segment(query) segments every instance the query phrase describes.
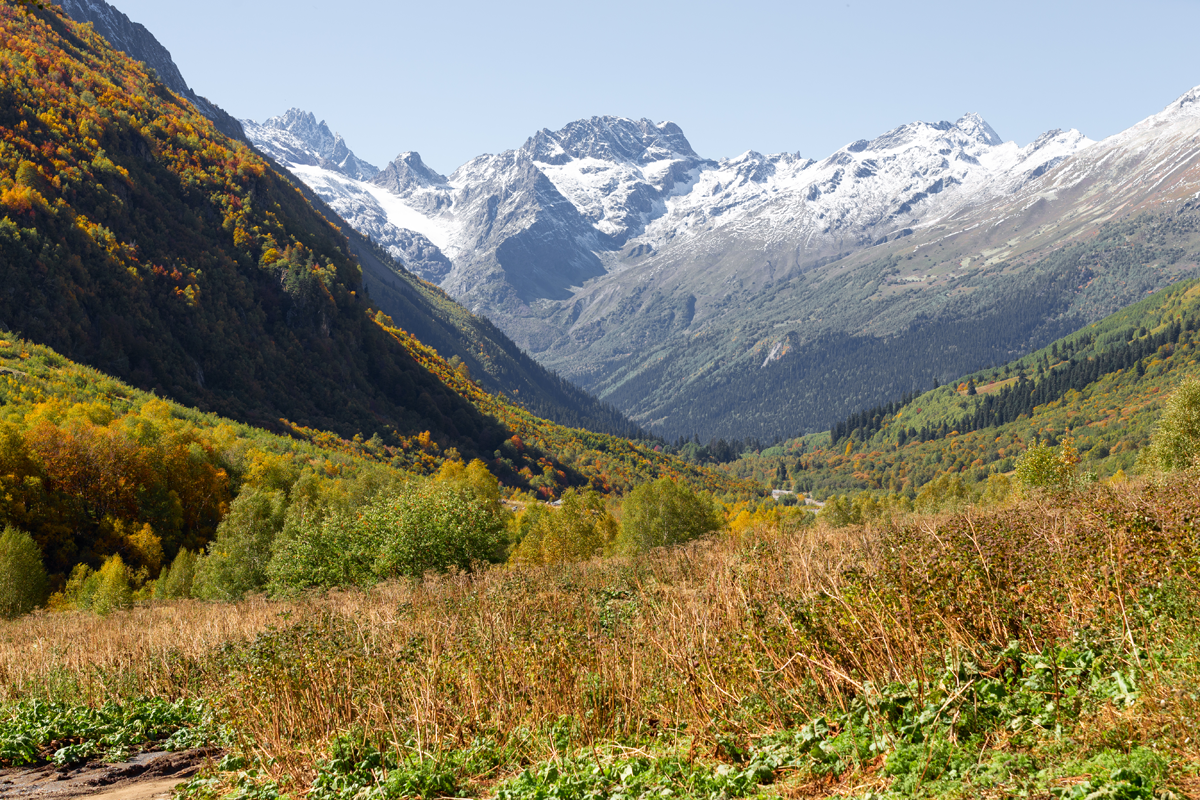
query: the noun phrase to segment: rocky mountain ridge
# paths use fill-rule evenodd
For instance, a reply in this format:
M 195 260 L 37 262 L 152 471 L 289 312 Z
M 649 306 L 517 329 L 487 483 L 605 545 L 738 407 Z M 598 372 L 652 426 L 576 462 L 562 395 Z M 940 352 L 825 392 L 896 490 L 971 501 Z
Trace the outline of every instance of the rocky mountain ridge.
M 406 152 L 372 177 L 328 164 L 328 128 L 323 135 L 311 125 L 287 143 L 267 134 L 280 128 L 279 120 L 304 118 L 296 109 L 261 126 L 245 121 L 257 146 L 299 173 L 340 214 L 419 272 L 471 306 L 492 316 L 525 346 L 540 353 L 560 331 L 537 324 L 527 306 L 542 300 L 564 300 L 586 282 L 666 254 L 691 259 L 728 233 L 768 245 L 786 240 L 796 246 L 796 266 L 907 234 L 910 227 L 982 199 L 1004 195 L 1091 142 L 1076 131 L 1051 131 L 1024 148 L 1003 141 L 980 116 L 970 113 L 955 123 L 915 123 L 851 144 L 820 162 L 790 154 L 763 155 L 753 151 L 717 162 L 698 156 L 677 124 L 609 117 L 575 121 L 558 131 L 540 130 L 519 149 L 475 158 L 445 178 L 423 165 L 418 154 Z
M 277 160 L 285 163 L 321 167 L 360 180 L 369 180 L 379 172 L 378 168 L 356 157 L 349 149 L 341 135 L 332 132 L 324 121 L 318 122 L 313 114 L 295 108 L 282 115 L 268 119 L 260 125 L 251 121 L 243 121 L 243 129 L 249 128 L 247 134 L 259 147 Z

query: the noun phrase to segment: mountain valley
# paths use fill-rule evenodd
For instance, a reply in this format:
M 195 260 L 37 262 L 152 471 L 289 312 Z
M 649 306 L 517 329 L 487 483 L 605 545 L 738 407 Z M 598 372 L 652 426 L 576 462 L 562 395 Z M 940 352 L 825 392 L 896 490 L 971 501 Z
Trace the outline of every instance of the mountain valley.
M 702 158 L 675 124 L 606 116 L 580 120 L 441 175 L 410 151 L 377 168 L 318 117 L 297 108 L 261 123 L 238 122 L 189 88 L 161 42 L 102 0 L 0 2 L 0 796 L 206 800 L 863 798 L 1025 797 L 1148 800 L 1200 796 L 1195 720 L 1200 717 L 1200 280 L 1200 89 L 1119 135 L 1094 143 L 1076 131 L 1052 131 L 1021 148 L 977 117 L 906 125 L 817 161 L 790 154 Z

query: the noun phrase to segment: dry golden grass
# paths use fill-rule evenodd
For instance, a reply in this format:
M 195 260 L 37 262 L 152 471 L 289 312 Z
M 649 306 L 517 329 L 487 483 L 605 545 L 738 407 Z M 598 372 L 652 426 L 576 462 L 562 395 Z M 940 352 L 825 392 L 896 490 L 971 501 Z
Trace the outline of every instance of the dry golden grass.
M 145 606 L 103 617 L 84 612 L 50 613 L 42 611 L 14 621 L 0 620 L 0 702 L 31 696 L 65 694 L 89 703 L 132 694 L 179 696 L 201 692 L 194 669 L 224 643 L 244 641 L 282 620 L 290 606 L 257 598 L 234 604 L 208 604 L 192 601 Z

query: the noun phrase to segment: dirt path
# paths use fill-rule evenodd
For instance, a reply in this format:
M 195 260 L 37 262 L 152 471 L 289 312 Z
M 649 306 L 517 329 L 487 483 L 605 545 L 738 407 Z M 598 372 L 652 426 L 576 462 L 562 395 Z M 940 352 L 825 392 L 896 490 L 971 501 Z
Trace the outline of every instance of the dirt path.
M 207 762 L 221 754 L 217 749 L 199 749 L 172 753 L 154 752 L 140 754 L 126 762 L 115 764 L 91 762 L 74 769 L 59 769 L 51 765 L 0 770 L 0 797 L 4 800 L 23 798 L 34 800 L 65 800 L 69 798 L 87 797 L 91 800 L 167 800 L 175 786 L 192 776 Z

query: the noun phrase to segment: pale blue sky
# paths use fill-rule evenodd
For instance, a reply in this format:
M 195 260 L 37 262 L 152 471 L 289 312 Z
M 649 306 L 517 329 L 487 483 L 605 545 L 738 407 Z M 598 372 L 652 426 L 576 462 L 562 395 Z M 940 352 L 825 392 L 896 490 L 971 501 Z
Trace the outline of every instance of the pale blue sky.
M 304 0 L 209 0 L 199 4 L 148 0 L 116 0 L 117 7 L 149 28 L 169 50 L 192 87 L 238 117 L 262 120 L 294 106 L 311 111 L 343 135 L 357 155 L 381 167 L 402 150 L 417 150 L 432 168 L 445 174 L 475 155 L 518 147 L 536 130 L 604 113 L 678 122 L 699 154 L 716 159 L 752 149 L 822 158 L 853 139 L 868 138 L 911 120 L 954 120 L 967 111 L 977 111 L 1004 137 L 1024 145 L 1048 128 L 1077 128 L 1095 140 L 1111 135 L 1154 113 L 1200 82 L 1200 1 L 1145 0 L 1135 3 L 1008 2 L 987 5 L 956 2 L 782 2 L 755 0 L 727 3 L 631 0 L 576 4 L 532 0 L 399 3 L 365 0 L 345 4 Z

